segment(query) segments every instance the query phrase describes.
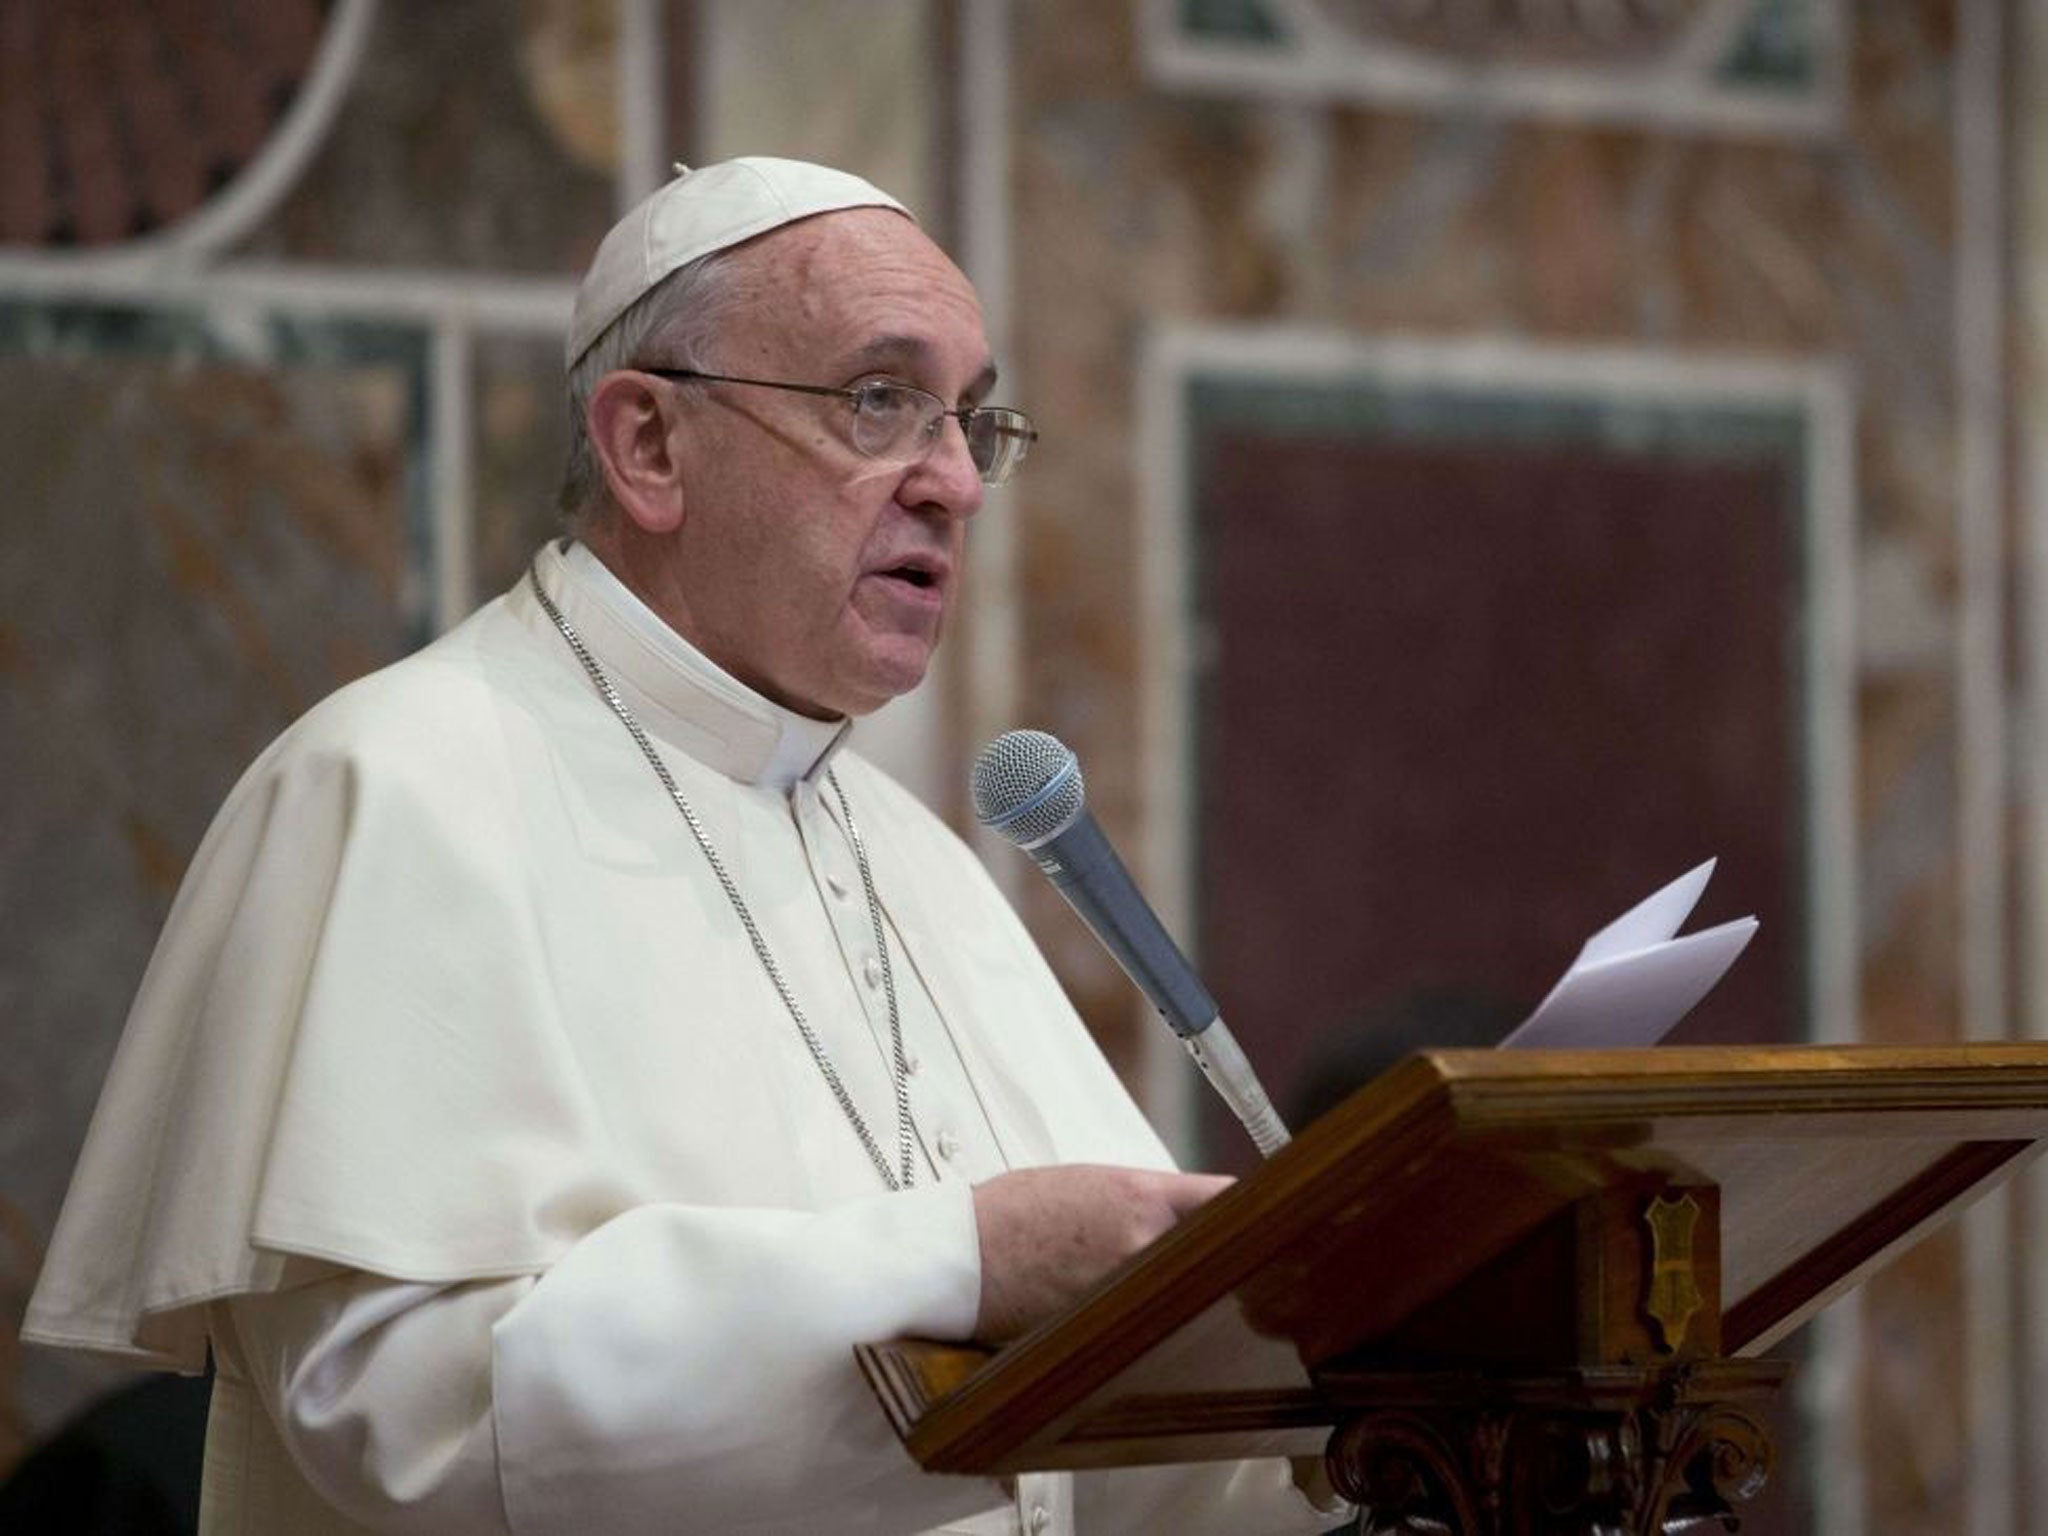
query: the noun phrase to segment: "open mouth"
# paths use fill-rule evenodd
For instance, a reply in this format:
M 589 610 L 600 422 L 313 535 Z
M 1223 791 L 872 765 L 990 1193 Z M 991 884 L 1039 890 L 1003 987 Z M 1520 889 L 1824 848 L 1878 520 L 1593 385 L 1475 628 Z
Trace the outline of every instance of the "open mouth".
M 932 572 L 921 567 L 906 564 L 889 569 L 882 574 L 892 579 L 903 581 L 920 588 L 929 588 L 935 585 L 935 578 Z

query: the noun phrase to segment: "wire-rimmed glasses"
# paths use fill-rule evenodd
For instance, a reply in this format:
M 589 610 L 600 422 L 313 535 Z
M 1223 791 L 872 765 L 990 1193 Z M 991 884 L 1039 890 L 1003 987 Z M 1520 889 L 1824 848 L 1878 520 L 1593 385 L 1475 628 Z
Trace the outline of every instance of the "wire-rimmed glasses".
M 980 481 L 991 487 L 1002 485 L 1014 475 L 1038 435 L 1026 414 L 1016 409 L 998 406 L 948 407 L 942 399 L 919 387 L 888 380 L 873 380 L 845 388 L 721 375 L 700 370 L 649 366 L 636 370 L 676 381 L 694 380 L 761 387 L 846 400 L 853 416 L 850 437 L 855 449 L 870 458 L 915 460 L 931 450 L 947 417 L 959 422 Z

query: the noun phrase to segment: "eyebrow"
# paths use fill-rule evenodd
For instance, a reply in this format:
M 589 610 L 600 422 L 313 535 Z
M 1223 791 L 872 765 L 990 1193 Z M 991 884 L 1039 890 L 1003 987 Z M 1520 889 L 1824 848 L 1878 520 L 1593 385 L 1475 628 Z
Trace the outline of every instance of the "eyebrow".
M 889 365 L 908 366 L 927 361 L 934 351 L 926 339 L 907 335 L 886 335 L 870 340 L 853 353 L 848 364 L 851 373 L 858 374 Z M 998 368 L 992 360 L 987 362 L 963 392 L 963 398 L 984 399 L 993 388 L 998 378 Z

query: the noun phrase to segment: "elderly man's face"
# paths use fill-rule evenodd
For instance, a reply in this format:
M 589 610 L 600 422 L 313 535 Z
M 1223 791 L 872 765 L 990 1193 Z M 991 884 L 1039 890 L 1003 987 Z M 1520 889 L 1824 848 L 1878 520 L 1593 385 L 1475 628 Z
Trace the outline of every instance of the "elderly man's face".
M 945 422 L 930 453 L 911 462 L 870 460 L 853 447 L 845 402 L 746 386 L 692 382 L 676 427 L 684 519 L 674 542 L 670 589 L 682 602 L 670 620 L 730 673 L 791 708 L 819 717 L 865 713 L 914 686 L 924 675 L 959 583 L 967 519 L 981 506 L 982 488 L 957 422 Z M 736 277 L 738 301 L 720 330 L 712 370 L 746 377 L 840 386 L 881 378 L 915 385 L 953 406 L 980 404 L 994 377 L 978 302 L 964 276 L 910 220 L 888 210 L 854 210 L 811 219 L 774 233 L 748 252 Z

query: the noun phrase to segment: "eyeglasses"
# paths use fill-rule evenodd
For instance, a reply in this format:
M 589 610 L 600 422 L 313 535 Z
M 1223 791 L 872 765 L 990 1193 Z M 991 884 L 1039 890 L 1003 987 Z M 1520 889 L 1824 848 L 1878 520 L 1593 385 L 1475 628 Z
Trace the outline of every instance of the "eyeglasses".
M 1025 413 L 1011 408 L 988 406 L 949 408 L 939 397 L 917 387 L 880 379 L 849 387 L 822 386 L 727 376 L 691 369 L 641 367 L 638 371 L 677 381 L 695 380 L 761 387 L 846 400 L 852 412 L 851 442 L 860 453 L 872 458 L 914 460 L 930 452 L 947 417 L 959 421 L 973 463 L 984 485 L 1001 486 L 1014 475 L 1038 435 Z

